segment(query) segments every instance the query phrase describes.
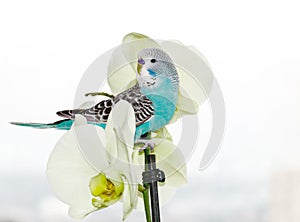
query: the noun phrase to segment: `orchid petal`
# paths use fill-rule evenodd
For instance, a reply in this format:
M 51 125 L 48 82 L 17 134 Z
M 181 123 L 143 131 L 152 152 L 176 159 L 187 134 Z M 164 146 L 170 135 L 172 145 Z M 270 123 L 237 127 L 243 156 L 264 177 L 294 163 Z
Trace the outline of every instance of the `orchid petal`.
M 146 48 L 160 48 L 160 45 L 155 41 L 147 36 L 144 35 L 139 33 L 128 33 L 123 39 L 122 49 L 125 56 L 130 63 L 132 67 L 133 70 L 136 71 L 137 63 L 137 56 L 140 51 Z
M 156 154 L 156 162 L 157 168 L 163 170 L 166 176 L 166 181 L 169 186 L 173 186 L 176 187 L 181 186 L 187 183 L 187 176 L 186 161 L 183 155 L 179 149 L 171 142 L 167 140 L 163 140 L 155 146 L 154 154 Z
M 86 161 L 79 148 L 74 130 L 74 125 L 72 129 L 65 134 L 57 143 L 50 156 L 47 167 L 47 175 L 50 185 L 60 200 L 70 205 L 69 213 L 73 218 L 81 219 L 88 214 L 96 209 L 91 203 L 91 199 L 92 197 L 88 188 L 90 178 L 97 174 L 97 171 L 90 165 Z M 82 127 L 82 121 L 78 127 Z
M 155 146 L 154 154 L 156 154 L 156 164 L 158 169 L 164 171 L 167 180 L 163 183 L 159 183 L 160 204 L 163 205 L 171 199 L 175 192 L 177 187 L 181 186 L 187 183 L 187 176 L 185 159 L 183 155 L 179 149 L 169 140 L 165 139 L 161 140 L 162 139 L 153 139 Z M 133 153 L 133 160 L 135 165 L 136 175 L 139 176 L 138 180 L 142 184 L 142 179 L 141 175 L 144 170 L 144 155 L 137 151 Z M 140 209 L 141 203 L 140 197 L 138 203 L 137 208 Z
M 131 87 L 137 83 L 136 78 L 137 56 L 140 51 L 145 48 L 151 48 L 156 47 L 156 48 L 160 47 L 158 43 L 146 36 L 138 33 L 130 33 L 123 38 L 123 44 L 116 48 L 112 54 L 109 64 L 108 69 L 108 83 L 111 89 L 112 93 L 116 94 L 121 92 Z
M 152 132 L 151 134 L 151 138 L 157 139 L 161 139 L 170 140 L 168 141 L 172 142 L 172 137 L 170 133 L 169 132 L 166 127 L 163 127 L 158 130 Z
M 163 41 L 161 44 L 162 49 L 169 53 L 173 60 L 178 72 L 179 76 L 180 84 L 177 107 L 178 112 L 182 115 L 187 114 L 196 114 L 198 111 L 200 105 L 208 98 L 208 94 L 211 90 L 212 84 L 214 77 L 211 69 L 207 61 L 202 54 L 193 47 L 188 47 L 181 44 L 181 43 L 169 41 Z M 176 113 L 177 117 L 178 119 L 178 113 Z
M 157 167 L 164 171 L 166 178 L 166 183 L 170 186 L 181 186 L 187 182 L 186 161 L 183 154 L 181 152 L 173 143 L 168 140 L 153 139 L 155 144 L 154 154 L 156 154 L 156 163 Z M 144 155 L 137 151 L 133 153 L 133 160 L 136 165 L 141 168 L 135 168 L 141 172 L 135 174 L 139 176 L 139 181 L 142 182 L 141 175 L 144 170 Z
M 122 173 L 125 184 L 124 192 L 123 197 L 123 217 L 126 218 L 127 216 L 136 205 L 138 188 L 137 190 L 137 181 L 133 172 L 132 167 L 131 153 L 132 153 L 134 144 L 135 124 L 135 118 L 134 111 L 132 107 L 128 102 L 122 100 L 116 104 L 110 114 L 106 128 L 106 134 L 107 142 L 106 146 L 107 152 L 111 154 L 110 161 L 114 164 L 114 168 L 119 169 Z

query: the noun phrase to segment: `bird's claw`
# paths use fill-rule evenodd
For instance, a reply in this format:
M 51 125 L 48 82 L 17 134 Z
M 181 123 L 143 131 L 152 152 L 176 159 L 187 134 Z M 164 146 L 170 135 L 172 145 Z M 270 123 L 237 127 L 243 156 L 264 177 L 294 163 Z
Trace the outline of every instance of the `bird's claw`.
M 154 144 L 153 140 L 149 139 L 140 139 L 136 141 L 136 144 L 144 144 L 144 146 L 140 148 L 139 147 L 139 152 L 141 152 L 148 148 L 149 147 L 151 152 L 154 151 L 155 142 Z

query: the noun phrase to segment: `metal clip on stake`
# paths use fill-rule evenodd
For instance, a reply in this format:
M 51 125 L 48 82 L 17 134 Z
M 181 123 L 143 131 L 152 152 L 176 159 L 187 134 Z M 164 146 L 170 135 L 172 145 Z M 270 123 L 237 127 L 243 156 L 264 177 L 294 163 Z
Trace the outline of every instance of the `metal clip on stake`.
M 144 184 L 148 184 L 154 182 L 164 182 L 165 180 L 165 175 L 163 171 L 159 169 L 151 169 L 153 170 L 146 171 L 142 173 L 143 181 Z

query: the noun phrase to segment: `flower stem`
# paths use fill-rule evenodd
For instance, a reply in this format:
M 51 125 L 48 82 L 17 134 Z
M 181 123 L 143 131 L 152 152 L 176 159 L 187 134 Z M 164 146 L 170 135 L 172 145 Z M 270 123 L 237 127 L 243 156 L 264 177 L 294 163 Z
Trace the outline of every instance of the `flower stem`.
M 139 187 L 138 187 L 140 192 L 142 192 L 143 197 L 144 205 L 146 220 L 147 222 L 151 222 L 152 221 L 151 216 L 150 198 L 149 195 L 150 195 L 149 188 L 150 187 L 148 183 L 147 185 L 146 183 L 142 185 L 139 185 Z M 150 150 L 151 149 L 148 148 L 144 149 L 144 154 L 145 160 L 144 158 L 145 167 L 145 171 L 148 171 L 149 166 L 148 157 L 149 153 L 150 155 Z M 141 138 L 147 138 L 147 139 L 151 138 L 151 133 L 143 134 Z
M 144 202 L 144 207 L 146 216 L 146 220 L 147 222 L 151 222 L 152 221 L 151 219 L 150 206 L 149 189 L 149 184 L 144 184 L 143 198 Z M 150 152 L 149 148 L 147 148 L 144 150 L 145 160 L 145 171 L 147 171 L 149 166 L 148 160 L 147 156 L 148 156 Z
M 139 185 L 139 191 L 142 193 L 144 202 L 144 207 L 145 211 L 146 219 L 147 222 L 151 222 L 151 218 L 150 205 L 149 192 L 149 188 L 144 187 L 146 186 Z

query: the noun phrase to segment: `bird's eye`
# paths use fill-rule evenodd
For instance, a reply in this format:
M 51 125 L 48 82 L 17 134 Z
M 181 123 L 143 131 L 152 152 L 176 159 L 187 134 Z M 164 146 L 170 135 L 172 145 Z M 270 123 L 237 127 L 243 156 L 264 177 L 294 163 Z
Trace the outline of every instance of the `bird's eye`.
M 150 61 L 151 63 L 155 63 L 156 61 L 156 59 L 151 59 Z

